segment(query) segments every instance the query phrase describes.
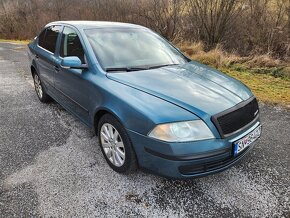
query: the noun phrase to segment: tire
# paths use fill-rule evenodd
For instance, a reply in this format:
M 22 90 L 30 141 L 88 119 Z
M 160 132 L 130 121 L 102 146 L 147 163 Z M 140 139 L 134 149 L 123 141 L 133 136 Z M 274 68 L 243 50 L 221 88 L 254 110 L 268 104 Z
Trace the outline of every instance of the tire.
M 35 74 L 34 72 L 33 77 L 35 90 L 38 97 L 41 102 L 46 103 L 51 101 L 51 98 L 50 97 L 46 92 L 43 86 L 39 76 L 36 72 Z
M 109 114 L 104 114 L 101 118 L 98 124 L 98 137 L 100 146 L 103 154 L 107 162 L 112 169 L 118 173 L 129 174 L 133 172 L 137 169 L 137 161 L 135 153 L 132 144 L 128 135 L 125 129 L 119 121 L 113 116 Z

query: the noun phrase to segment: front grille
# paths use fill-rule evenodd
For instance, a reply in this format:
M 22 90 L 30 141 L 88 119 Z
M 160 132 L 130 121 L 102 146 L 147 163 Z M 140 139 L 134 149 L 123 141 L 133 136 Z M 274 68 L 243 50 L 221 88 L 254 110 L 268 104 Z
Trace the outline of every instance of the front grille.
M 220 133 L 222 137 L 224 137 L 232 134 L 246 126 L 254 120 L 258 115 L 258 109 L 259 111 L 258 104 L 256 98 L 252 98 L 248 100 L 243 102 L 242 102 L 234 107 L 220 113 L 212 117 L 212 120 Z

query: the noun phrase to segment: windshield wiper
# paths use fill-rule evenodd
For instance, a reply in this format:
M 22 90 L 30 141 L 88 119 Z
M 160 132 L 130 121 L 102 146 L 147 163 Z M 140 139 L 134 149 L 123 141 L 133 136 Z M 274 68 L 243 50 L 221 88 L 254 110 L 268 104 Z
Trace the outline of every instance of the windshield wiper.
M 124 71 L 128 72 L 133 71 L 143 70 L 147 70 L 149 68 L 139 67 L 110 67 L 105 69 L 107 73 L 108 72 L 119 71 Z
M 123 71 L 127 72 L 134 71 L 144 70 L 153 69 L 169 66 L 175 65 L 179 65 L 177 64 L 165 64 L 161 65 L 157 65 L 148 67 L 109 67 L 105 69 L 107 71 L 105 72 Z
M 168 66 L 179 65 L 177 64 L 166 64 L 162 65 L 159 65 L 148 67 L 148 69 L 154 69 Z

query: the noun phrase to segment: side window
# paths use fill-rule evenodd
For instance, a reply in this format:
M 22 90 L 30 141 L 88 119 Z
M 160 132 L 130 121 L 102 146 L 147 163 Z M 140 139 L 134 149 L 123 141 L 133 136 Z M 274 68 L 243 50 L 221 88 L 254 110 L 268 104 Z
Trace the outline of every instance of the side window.
M 39 46 L 40 46 L 45 49 L 53 53 L 55 52 L 56 44 L 58 35 L 60 31 L 61 27 L 59 26 L 53 26 L 49 27 L 45 30 L 39 35 Z
M 45 37 L 46 29 L 44 29 L 39 36 L 38 42 L 39 46 L 40 46 L 44 48 L 45 44 L 44 46 L 45 42 Z
M 64 27 L 64 30 L 63 30 L 61 43 L 60 54 L 61 57 L 75 56 L 79 57 L 83 64 L 84 62 L 85 64 L 85 60 L 84 51 L 82 45 L 79 38 L 77 34 L 73 29 L 68 27 Z

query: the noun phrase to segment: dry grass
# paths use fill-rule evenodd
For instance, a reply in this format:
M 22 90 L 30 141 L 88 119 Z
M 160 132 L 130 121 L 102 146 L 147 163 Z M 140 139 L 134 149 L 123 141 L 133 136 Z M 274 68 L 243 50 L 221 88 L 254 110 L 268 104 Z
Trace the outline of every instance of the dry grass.
M 32 40 L 14 40 L 0 39 L 0 42 L 17 43 L 15 44 L 27 44 Z
M 238 57 L 233 55 L 229 55 L 225 52 L 222 49 L 219 45 L 214 49 L 211 50 L 207 52 L 204 51 L 204 47 L 202 43 L 200 42 L 198 43 L 191 43 L 193 44 L 186 43 L 179 46 L 191 59 L 196 60 L 208 65 L 218 68 L 227 66 L 237 61 Z
M 184 43 L 179 45 L 182 51 L 184 51 L 187 55 L 193 59 L 200 61 L 203 63 L 219 68 L 220 67 L 228 67 L 237 64 L 243 65 L 244 67 L 253 68 L 281 68 L 290 67 L 290 63 L 280 60 L 272 58 L 270 54 L 257 55 L 255 54 L 251 56 L 245 57 L 241 57 L 238 55 L 228 53 L 224 51 L 220 45 L 218 45 L 212 50 L 206 52 L 202 43 L 198 42 L 199 43 Z
M 178 46 L 192 59 L 219 69 L 223 72 L 228 74 L 242 81 L 250 88 L 259 100 L 269 103 L 280 104 L 290 107 L 290 63 L 272 58 L 269 54 L 259 55 L 255 55 L 247 57 L 241 57 L 237 55 L 229 54 L 226 52 L 219 46 L 212 50 L 205 52 L 202 43 L 185 43 Z
M 223 72 L 241 81 L 247 85 L 257 97 L 260 100 L 267 103 L 276 104 L 280 104 L 290 108 L 290 82 L 287 80 L 278 77 L 274 77 L 270 75 L 266 74 L 261 74 L 251 73 L 248 71 L 243 71 L 241 72 L 232 70 L 228 69 L 219 69 Z

